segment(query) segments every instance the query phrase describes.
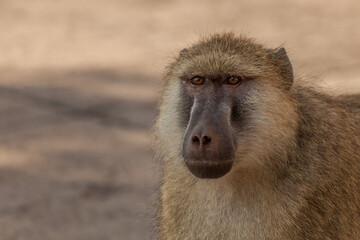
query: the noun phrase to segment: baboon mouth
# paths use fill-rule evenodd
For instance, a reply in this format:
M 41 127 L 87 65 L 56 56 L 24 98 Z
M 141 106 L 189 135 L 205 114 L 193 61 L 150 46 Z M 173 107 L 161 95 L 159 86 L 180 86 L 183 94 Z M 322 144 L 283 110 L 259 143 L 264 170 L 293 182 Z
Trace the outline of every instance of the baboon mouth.
M 199 178 L 207 178 L 214 179 L 219 178 L 223 176 L 228 173 L 231 169 L 233 164 L 233 160 L 221 161 L 213 161 L 191 160 L 186 160 L 185 163 L 190 172 L 195 176 Z

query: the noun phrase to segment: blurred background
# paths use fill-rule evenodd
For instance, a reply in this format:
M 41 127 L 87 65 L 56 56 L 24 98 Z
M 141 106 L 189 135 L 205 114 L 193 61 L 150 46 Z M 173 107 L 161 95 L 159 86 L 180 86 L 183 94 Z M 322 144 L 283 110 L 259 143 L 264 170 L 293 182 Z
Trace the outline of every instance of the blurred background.
M 50 239 L 69 240 L 152 239 L 152 221 L 161 173 L 152 156 L 149 130 L 156 116 L 155 104 L 160 90 L 163 68 L 178 52 L 204 35 L 216 32 L 232 31 L 253 37 L 270 47 L 285 46 L 293 63 L 296 75 L 316 79 L 331 93 L 360 92 L 360 1 L 302 0 L 290 1 L 284 0 L 230 1 L 120 0 L 27 0 L 0 0 L 0 240 L 24 239 L 29 240 Z

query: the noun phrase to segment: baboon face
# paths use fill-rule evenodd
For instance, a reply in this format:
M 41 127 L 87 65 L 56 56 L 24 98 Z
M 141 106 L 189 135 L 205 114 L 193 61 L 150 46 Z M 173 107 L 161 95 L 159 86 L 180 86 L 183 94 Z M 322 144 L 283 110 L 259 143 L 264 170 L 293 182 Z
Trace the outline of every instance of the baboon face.
M 259 152 L 256 148 L 266 149 L 266 139 L 270 143 L 281 136 L 281 126 L 273 125 L 283 125 L 281 113 L 277 114 L 272 108 L 278 109 L 283 103 L 282 99 L 292 84 L 292 76 L 291 65 L 283 48 L 275 50 L 269 50 L 254 44 L 250 40 L 237 39 L 230 36 L 228 39 L 222 37 L 221 41 L 214 38 L 182 51 L 177 61 L 171 66 L 168 75 L 168 88 L 179 88 L 177 100 L 177 114 L 178 123 L 184 131 L 182 135 L 181 152 L 186 166 L 193 175 L 200 178 L 219 178 L 228 173 L 236 162 L 241 161 L 241 158 L 249 157 L 253 151 Z M 273 131 L 276 127 L 280 131 Z M 269 149 L 275 149 L 272 145 Z M 264 145 L 259 147 L 258 143 Z M 170 128 L 167 132 L 171 132 Z
M 233 164 L 235 154 L 236 142 L 236 134 L 237 127 L 232 118 L 238 118 L 241 111 L 239 103 L 245 80 L 241 76 L 227 75 L 209 76 L 197 75 L 189 78 L 185 77 L 181 80 L 181 88 L 182 98 L 185 104 L 180 106 L 184 115 L 183 121 L 187 124 L 187 128 L 184 137 L 182 148 L 182 152 L 187 168 L 196 176 L 202 178 L 217 178 L 222 176 L 229 172 Z

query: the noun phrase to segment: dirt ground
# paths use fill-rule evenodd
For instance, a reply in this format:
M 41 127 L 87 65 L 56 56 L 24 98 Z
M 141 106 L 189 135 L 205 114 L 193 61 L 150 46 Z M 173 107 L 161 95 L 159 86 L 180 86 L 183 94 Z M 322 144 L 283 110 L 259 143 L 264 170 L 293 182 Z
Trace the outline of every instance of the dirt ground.
M 321 84 L 331 93 L 360 92 L 360 1 L 279 1 L 211 1 L 119 0 L 64 0 L 60 1 L 44 0 L 0 0 L 0 240 L 37 240 L 41 239 L 58 240 L 107 240 L 150 239 L 152 235 L 152 219 L 160 178 L 160 169 L 154 162 L 150 148 L 149 130 L 155 119 L 155 105 L 159 90 L 163 68 L 178 51 L 208 33 L 227 31 L 239 32 L 258 39 L 270 47 L 285 46 L 293 63 L 297 77 L 308 78 Z

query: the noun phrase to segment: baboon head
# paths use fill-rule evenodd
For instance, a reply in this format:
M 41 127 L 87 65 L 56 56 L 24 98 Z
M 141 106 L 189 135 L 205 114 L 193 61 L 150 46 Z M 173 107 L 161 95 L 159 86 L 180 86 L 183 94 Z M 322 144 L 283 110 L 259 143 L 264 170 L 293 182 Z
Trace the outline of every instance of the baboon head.
M 292 118 L 294 111 L 291 107 L 291 88 L 293 81 L 292 67 L 284 48 L 268 49 L 244 37 L 237 37 L 232 34 L 223 34 L 210 37 L 182 51 L 177 58 L 168 68 L 158 124 L 160 136 L 171 159 L 176 159 L 177 154 L 181 155 L 183 163 L 194 176 L 201 178 L 218 178 L 223 176 L 236 166 L 243 166 L 268 165 L 263 159 L 268 159 L 271 155 L 283 150 L 289 136 L 294 134 Z

